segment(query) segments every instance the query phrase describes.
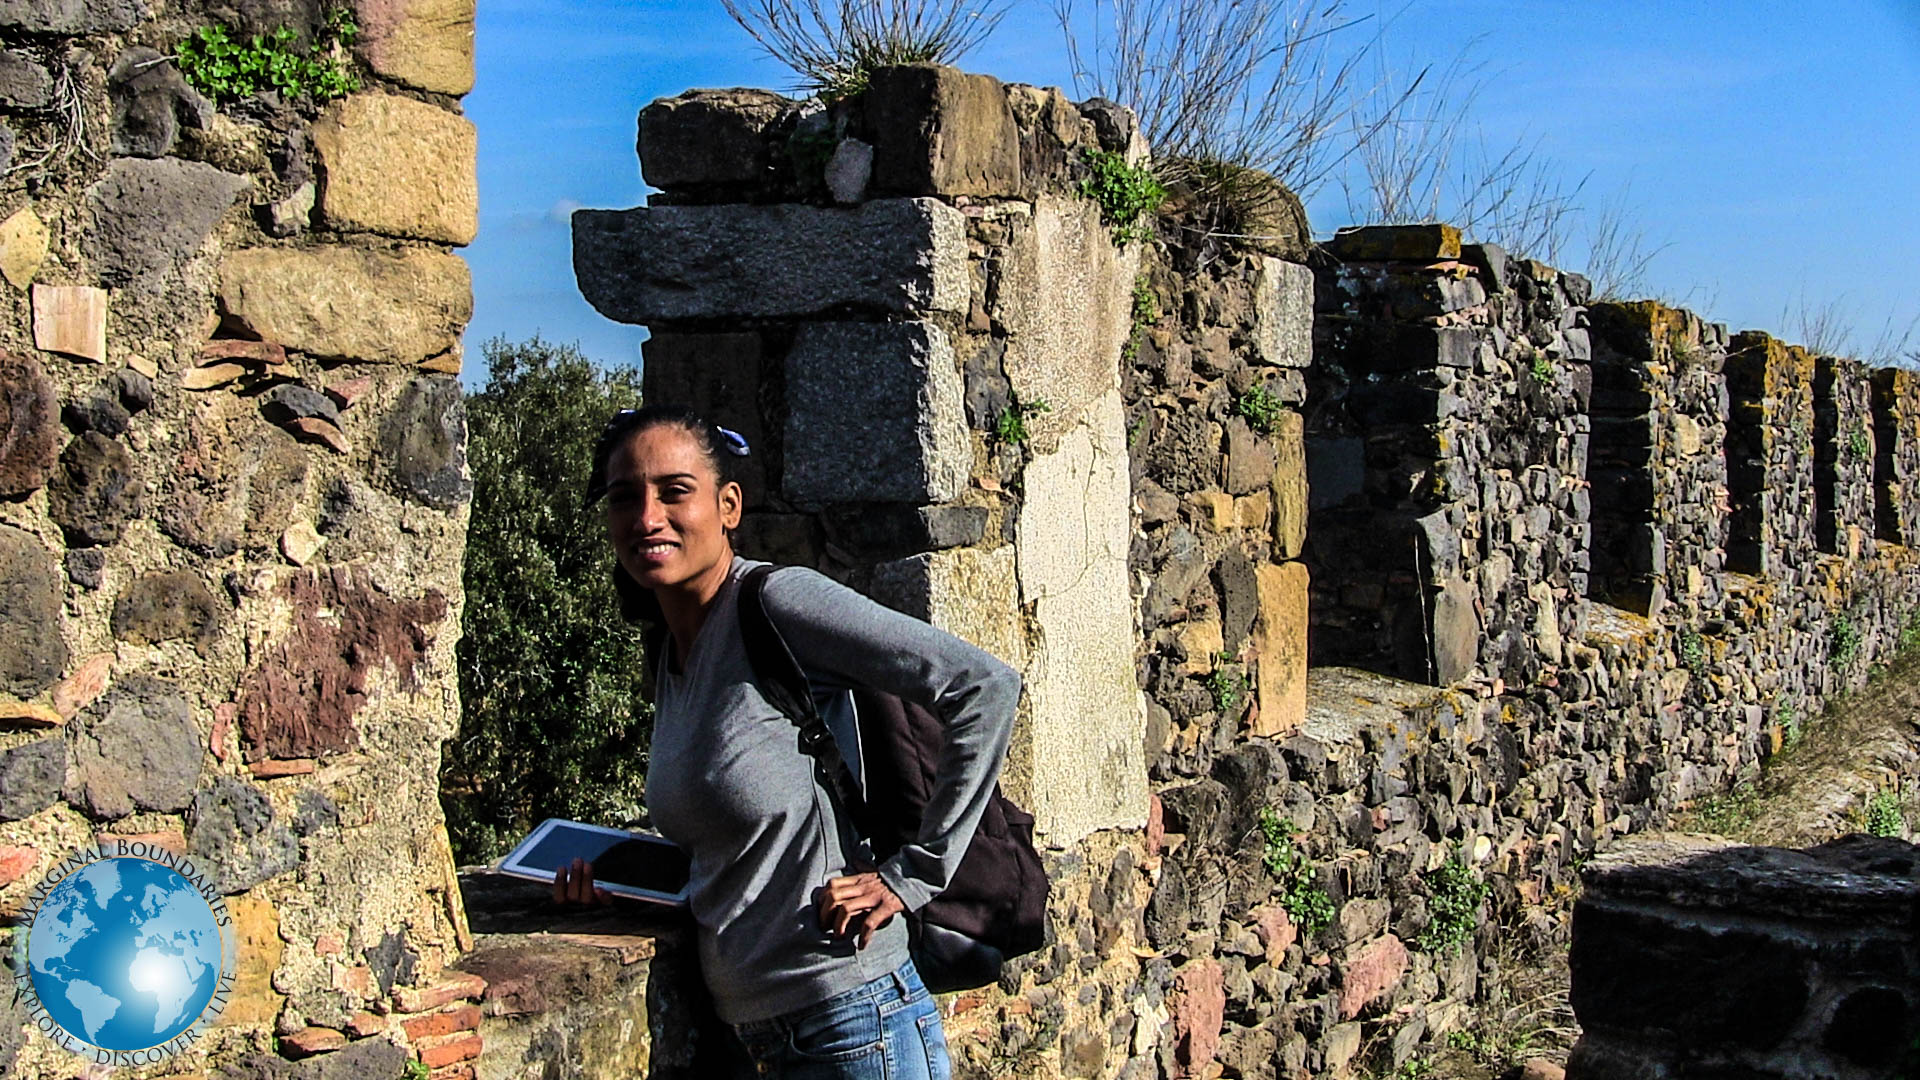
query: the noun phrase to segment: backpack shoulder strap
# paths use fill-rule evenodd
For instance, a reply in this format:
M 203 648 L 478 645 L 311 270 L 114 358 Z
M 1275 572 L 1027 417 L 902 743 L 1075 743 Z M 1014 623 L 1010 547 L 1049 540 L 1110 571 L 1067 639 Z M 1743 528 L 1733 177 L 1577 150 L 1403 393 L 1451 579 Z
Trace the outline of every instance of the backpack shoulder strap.
M 775 567 L 768 565 L 749 570 L 740 583 L 738 621 L 751 666 L 763 695 L 797 727 L 799 750 L 814 760 L 816 776 L 863 832 L 870 834 L 865 800 L 830 731 L 814 703 L 807 676 L 783 638 L 765 606 L 763 595 L 764 583 Z

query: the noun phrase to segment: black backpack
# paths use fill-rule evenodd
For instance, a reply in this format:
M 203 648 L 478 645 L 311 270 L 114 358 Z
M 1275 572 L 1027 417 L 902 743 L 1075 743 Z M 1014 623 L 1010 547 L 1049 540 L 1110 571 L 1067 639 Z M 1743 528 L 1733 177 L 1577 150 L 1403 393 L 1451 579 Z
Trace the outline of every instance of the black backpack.
M 815 701 L 812 686 L 763 605 L 762 586 L 773 565 L 751 569 L 741 581 L 738 609 L 742 636 L 763 696 L 796 724 L 801 750 L 814 759 L 816 778 L 836 800 L 882 862 L 917 837 L 921 816 L 933 788 L 934 769 L 945 735 L 940 719 L 919 705 L 868 687 L 850 687 L 858 728 L 862 775 L 857 782 Z M 913 958 L 924 983 L 935 993 L 970 989 L 998 981 L 1004 960 L 1038 950 L 1043 945 L 1049 882 L 1032 840 L 1033 817 L 1005 798 L 997 785 L 948 888 L 917 911 L 906 914 Z

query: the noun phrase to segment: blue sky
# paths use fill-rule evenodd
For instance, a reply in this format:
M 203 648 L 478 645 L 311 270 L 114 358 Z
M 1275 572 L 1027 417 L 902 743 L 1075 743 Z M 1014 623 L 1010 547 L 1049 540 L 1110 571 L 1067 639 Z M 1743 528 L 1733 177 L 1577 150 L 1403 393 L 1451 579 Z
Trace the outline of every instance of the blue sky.
M 1920 315 L 1920 0 L 1835 0 L 1831 3 L 1523 0 L 1413 0 L 1380 10 L 1385 54 L 1405 72 L 1465 55 L 1478 65 L 1477 123 L 1494 147 L 1525 139 L 1570 180 L 1587 177 L 1578 204 L 1589 210 L 1622 194 L 1656 254 L 1649 273 L 1651 291 L 1739 329 L 1792 330 L 1787 308 L 1835 306 L 1855 329 L 1858 348 Z M 475 314 L 467 334 L 469 382 L 485 377 L 478 346 L 495 335 L 576 343 L 600 363 L 636 363 L 643 330 L 606 321 L 581 300 L 572 277 L 567 214 L 573 207 L 625 208 L 645 201 L 634 148 L 636 113 L 649 101 L 696 87 L 757 86 L 790 91 L 794 79 L 728 18 L 718 0 L 478 0 L 477 86 L 464 105 L 479 131 L 481 233 L 465 254 L 474 270 Z M 1061 86 L 1078 99 L 1049 0 L 1016 0 L 996 34 L 960 66 L 1012 81 Z M 1318 233 L 1350 222 L 1339 185 L 1329 183 L 1308 206 Z M 1575 249 L 1560 258 L 1566 269 L 1582 269 Z M 1358 0 L 1349 6 L 1371 13 L 1379 0 Z

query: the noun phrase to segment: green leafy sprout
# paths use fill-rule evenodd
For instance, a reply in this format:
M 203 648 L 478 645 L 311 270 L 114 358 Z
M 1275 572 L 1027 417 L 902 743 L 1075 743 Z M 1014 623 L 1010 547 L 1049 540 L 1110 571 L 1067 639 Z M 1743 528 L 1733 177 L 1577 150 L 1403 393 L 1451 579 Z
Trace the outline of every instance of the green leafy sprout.
M 1850 668 L 1858 657 L 1862 641 L 1862 633 L 1850 614 L 1843 613 L 1835 616 L 1829 629 L 1829 653 L 1831 662 L 1843 668 Z
M 1679 632 L 1679 657 L 1684 667 L 1697 676 L 1703 674 L 1706 666 L 1706 652 L 1704 639 L 1697 629 L 1688 626 Z
M 1142 276 L 1136 279 L 1133 288 L 1131 327 L 1128 339 L 1123 351 L 1123 361 L 1131 364 L 1137 355 L 1140 339 L 1145 328 L 1159 321 L 1161 314 L 1147 278 Z
M 1865 806 L 1865 831 L 1875 837 L 1898 838 L 1905 829 L 1905 821 L 1897 788 L 1882 788 L 1869 798 Z
M 995 440 L 1008 445 L 1021 445 L 1031 437 L 1026 425 L 1026 419 L 1051 410 L 1049 404 L 1042 399 L 1029 402 L 1015 402 L 1003 409 L 996 420 L 994 434 Z
M 1464 860 L 1455 859 L 1422 875 L 1432 892 L 1429 902 L 1430 921 L 1416 940 L 1416 947 L 1431 954 L 1451 953 L 1471 939 L 1478 923 L 1479 908 L 1489 892 L 1488 886 L 1478 878 Z
M 1240 395 L 1236 402 L 1236 410 L 1254 429 L 1262 434 L 1271 434 L 1282 410 L 1281 400 L 1263 384 L 1255 384 Z
M 1080 183 L 1079 193 L 1100 207 L 1103 223 L 1113 230 L 1113 241 L 1120 245 L 1148 238 L 1152 233 L 1151 218 L 1166 199 L 1167 191 L 1147 167 L 1129 165 L 1121 154 L 1089 148 L 1085 160 L 1092 173 Z
M 1535 349 L 1532 354 L 1530 365 L 1530 375 L 1538 383 L 1544 385 L 1553 382 L 1554 374 L 1552 364 L 1543 351 Z
M 1849 431 L 1847 447 L 1851 455 L 1857 458 L 1866 458 L 1870 452 L 1871 446 L 1865 426 L 1856 422 Z
M 218 104 L 226 104 L 269 90 L 277 91 L 285 98 L 323 104 L 358 90 L 361 84 L 350 66 L 346 51 L 360 31 L 349 9 L 336 7 L 327 12 L 325 26 L 305 50 L 296 45 L 298 33 L 285 25 L 266 35 L 255 35 L 243 41 L 226 25 L 202 26 L 176 47 L 174 60 L 188 84 Z
M 1262 807 L 1257 822 L 1264 839 L 1263 866 L 1275 880 L 1280 905 L 1309 935 L 1332 923 L 1335 912 L 1333 900 L 1318 884 L 1312 866 L 1295 841 L 1293 824 L 1279 815 L 1272 807 Z
M 1230 667 L 1231 657 L 1223 651 L 1214 658 L 1215 666 L 1204 681 L 1213 698 L 1216 709 L 1224 714 L 1238 707 L 1246 688 L 1244 676 Z
M 426 1080 L 431 1075 L 429 1068 L 421 1061 L 416 1059 L 408 1061 L 402 1075 L 404 1080 Z

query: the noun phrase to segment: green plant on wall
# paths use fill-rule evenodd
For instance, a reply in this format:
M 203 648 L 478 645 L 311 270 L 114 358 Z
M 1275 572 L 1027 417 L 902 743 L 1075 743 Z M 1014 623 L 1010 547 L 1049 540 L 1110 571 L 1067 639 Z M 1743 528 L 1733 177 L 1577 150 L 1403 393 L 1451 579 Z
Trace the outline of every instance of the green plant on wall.
M 1551 362 L 1543 351 L 1533 349 L 1529 369 L 1530 375 L 1535 382 L 1543 385 L 1552 383 L 1554 376 L 1554 372 Z
M 1865 831 L 1876 837 L 1898 838 L 1906 828 L 1898 788 L 1882 788 L 1869 798 L 1864 809 Z
M 1866 458 L 1872 450 L 1868 434 L 1864 424 L 1856 423 L 1849 430 L 1847 446 L 1849 453 L 1855 458 Z
M 1696 676 L 1704 674 L 1706 666 L 1706 650 L 1703 636 L 1693 627 L 1682 628 L 1679 634 L 1679 657 L 1683 666 Z
M 1137 355 L 1140 339 L 1145 329 L 1160 320 L 1161 315 L 1149 283 L 1145 276 L 1141 276 L 1134 282 L 1132 298 L 1131 327 L 1128 339 L 1123 352 L 1123 362 L 1131 364 Z
M 1312 866 L 1295 841 L 1293 823 L 1282 818 L 1272 807 L 1263 807 L 1257 820 L 1264 840 L 1263 865 L 1276 882 L 1276 891 L 1280 905 L 1306 933 L 1314 933 L 1331 923 L 1336 912 L 1332 899 L 1318 884 Z
M 1281 400 L 1263 384 L 1255 384 L 1239 395 L 1235 404 L 1236 412 L 1248 421 L 1251 427 L 1262 434 L 1272 434 L 1282 410 Z
M 297 46 L 298 32 L 283 26 L 264 36 L 255 35 L 243 42 L 225 25 L 202 26 L 176 47 L 174 59 L 187 83 L 218 104 L 227 104 L 271 89 L 290 101 L 307 100 L 320 105 L 358 90 L 361 84 L 349 65 L 346 50 L 356 38 L 359 30 L 350 10 L 343 8 L 329 9 L 324 26 L 307 49 Z
M 1422 875 L 1431 892 L 1428 906 L 1430 921 L 1415 941 L 1420 950 L 1433 954 L 1451 952 L 1469 941 L 1477 927 L 1480 906 L 1490 891 L 1463 860 L 1454 859 Z
M 1831 663 L 1844 669 L 1851 667 L 1858 658 L 1862 640 L 1861 630 L 1849 613 L 1835 615 L 1829 628 L 1829 657 Z
M 1775 707 L 1774 713 L 1775 721 L 1782 733 L 1782 751 L 1790 751 L 1797 747 L 1804 737 L 1805 733 L 1797 710 L 1791 702 L 1779 702 Z
M 1095 202 L 1100 209 L 1103 223 L 1112 229 L 1114 243 L 1123 245 L 1129 242 L 1148 238 L 1152 231 L 1150 219 L 1166 199 L 1166 190 L 1147 167 L 1129 165 L 1121 154 L 1089 148 L 1085 159 L 1091 174 L 1080 182 L 1079 194 Z
M 1231 665 L 1233 659 L 1223 651 L 1214 658 L 1214 667 L 1205 680 L 1205 684 L 1213 699 L 1216 709 L 1224 714 L 1233 711 L 1241 702 L 1246 688 L 1245 677 Z
M 1899 632 L 1898 647 L 1901 651 L 1920 649 L 1920 607 L 1916 607 L 1907 617 Z
M 999 442 L 1008 445 L 1020 445 L 1025 443 L 1030 435 L 1025 423 L 1028 418 L 1050 411 L 1050 406 L 1044 399 L 1030 402 L 1014 402 L 1002 410 L 995 422 L 994 437 Z

